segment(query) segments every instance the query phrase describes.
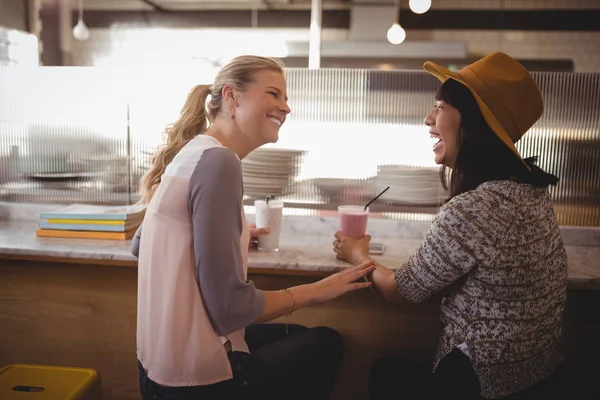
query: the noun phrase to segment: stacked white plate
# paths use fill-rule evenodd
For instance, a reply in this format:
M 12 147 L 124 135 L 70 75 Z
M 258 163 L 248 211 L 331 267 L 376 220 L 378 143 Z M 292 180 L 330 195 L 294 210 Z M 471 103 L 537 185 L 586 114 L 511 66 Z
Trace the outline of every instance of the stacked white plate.
M 361 201 L 370 197 L 369 188 L 372 181 L 371 179 L 366 179 L 362 180 L 356 179 L 328 178 L 317 178 L 312 181 L 322 196 L 329 202 L 346 202 L 351 200 L 356 201 Z
M 378 173 L 376 179 L 376 184 L 378 192 L 389 186 L 391 188 L 380 197 L 381 200 L 396 204 L 419 205 L 438 205 L 442 203 L 448 194 L 441 185 L 438 168 L 413 167 L 398 165 L 386 165 L 378 167 Z
M 302 156 L 305 151 L 299 150 L 268 148 L 259 148 L 251 153 L 242 160 L 242 166 L 244 177 L 244 191 L 247 196 L 251 198 L 262 198 L 270 195 L 279 196 L 288 193 L 299 171 Z

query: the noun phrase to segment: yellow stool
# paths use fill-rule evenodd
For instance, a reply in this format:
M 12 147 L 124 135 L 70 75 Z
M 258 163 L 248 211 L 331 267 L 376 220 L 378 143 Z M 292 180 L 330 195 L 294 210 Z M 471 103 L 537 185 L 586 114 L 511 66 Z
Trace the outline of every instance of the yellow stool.
M 0 369 L 0 399 L 5 400 L 102 400 L 102 389 L 99 375 L 94 369 L 22 364 L 11 364 Z

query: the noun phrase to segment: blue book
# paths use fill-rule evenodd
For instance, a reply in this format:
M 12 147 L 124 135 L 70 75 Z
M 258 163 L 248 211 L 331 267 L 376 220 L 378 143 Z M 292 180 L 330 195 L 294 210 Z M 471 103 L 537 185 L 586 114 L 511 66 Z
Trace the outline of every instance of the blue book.
M 88 224 L 59 224 L 44 222 L 40 222 L 39 227 L 40 229 L 79 231 L 89 231 L 112 232 L 126 232 L 137 228 L 138 225 L 129 226 L 123 225 L 110 225 Z

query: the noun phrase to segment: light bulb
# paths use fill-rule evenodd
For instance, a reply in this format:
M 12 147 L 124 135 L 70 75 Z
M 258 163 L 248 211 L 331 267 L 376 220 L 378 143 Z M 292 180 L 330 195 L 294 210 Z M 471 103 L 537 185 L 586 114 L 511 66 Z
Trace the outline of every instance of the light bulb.
M 422 14 L 426 12 L 430 9 L 431 5 L 431 0 L 409 0 L 409 9 L 416 14 Z
M 387 38 L 389 42 L 396 45 L 396 44 L 400 44 L 404 41 L 406 37 L 406 33 L 404 29 L 400 26 L 398 22 L 395 22 L 389 29 L 387 33 Z
M 90 34 L 89 30 L 82 19 L 80 18 L 78 22 L 74 28 L 73 29 L 73 35 L 76 39 L 81 41 L 86 40 L 89 38 L 89 34 Z

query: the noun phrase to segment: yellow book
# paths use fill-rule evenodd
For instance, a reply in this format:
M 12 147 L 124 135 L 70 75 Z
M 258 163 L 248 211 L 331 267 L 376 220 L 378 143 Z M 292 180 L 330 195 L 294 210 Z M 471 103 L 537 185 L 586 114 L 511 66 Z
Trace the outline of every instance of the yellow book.
M 109 232 L 87 231 L 73 231 L 63 230 L 39 229 L 36 230 L 36 235 L 39 237 L 68 238 L 94 239 L 113 240 L 129 240 L 134 236 L 136 229 L 125 232 Z
M 122 220 L 88 220 L 66 219 L 48 219 L 48 223 L 55 224 L 83 224 L 106 225 L 125 225 L 126 221 Z

